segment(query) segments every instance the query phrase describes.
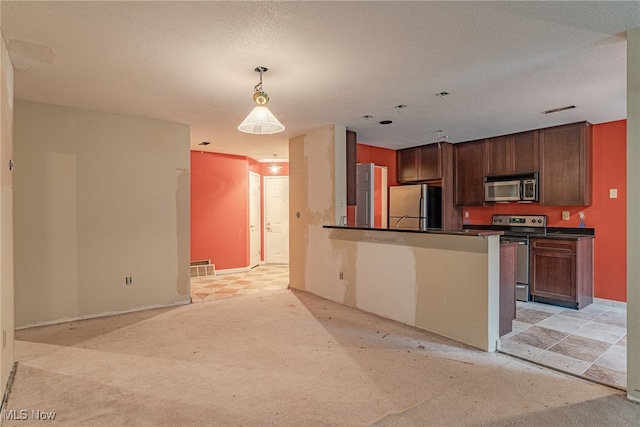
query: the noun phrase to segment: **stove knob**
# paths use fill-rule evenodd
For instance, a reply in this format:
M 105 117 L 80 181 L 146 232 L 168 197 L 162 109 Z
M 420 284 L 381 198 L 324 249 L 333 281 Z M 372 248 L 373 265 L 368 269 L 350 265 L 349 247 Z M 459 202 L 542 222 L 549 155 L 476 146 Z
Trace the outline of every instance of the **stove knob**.
M 542 223 L 542 219 L 538 219 L 538 223 Z

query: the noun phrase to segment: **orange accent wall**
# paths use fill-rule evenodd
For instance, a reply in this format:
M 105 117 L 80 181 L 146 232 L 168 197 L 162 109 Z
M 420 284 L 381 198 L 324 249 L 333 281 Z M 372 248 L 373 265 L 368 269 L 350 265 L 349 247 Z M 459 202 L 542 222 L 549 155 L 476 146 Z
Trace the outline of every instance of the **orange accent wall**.
M 260 210 L 261 220 L 261 259 L 264 260 L 264 228 L 262 224 L 264 216 L 263 176 L 288 176 L 289 166 L 287 162 L 278 163 L 284 167 L 274 174 L 268 169 L 269 163 L 261 163 L 248 157 L 206 152 L 191 151 L 191 260 L 210 259 L 219 270 L 247 267 L 250 262 L 248 226 L 249 222 L 249 186 L 248 177 L 249 171 L 259 173 L 261 184 Z
M 578 213 L 582 211 L 585 215 L 585 227 L 595 228 L 594 253 L 594 297 L 619 301 L 626 301 L 626 120 L 612 122 L 593 125 L 593 198 L 591 206 L 565 206 L 561 207 L 511 203 L 507 204 L 497 204 L 493 207 L 470 207 L 463 210 L 469 213 L 469 224 L 490 224 L 492 214 L 547 214 L 549 227 L 579 227 L 580 223 Z M 570 211 L 570 221 L 561 221 L 561 211 Z M 614 199 L 609 198 L 609 189 L 617 189 L 618 197 Z
M 226 269 L 246 267 L 249 263 L 248 254 L 248 162 L 246 157 L 204 152 L 191 151 L 191 260 L 200 260 L 209 259 L 216 265 L 216 269 Z
M 357 163 L 374 163 L 375 165 L 387 167 L 387 178 L 389 187 L 399 185 L 396 179 L 396 152 L 395 150 L 371 146 L 363 144 L 357 144 Z

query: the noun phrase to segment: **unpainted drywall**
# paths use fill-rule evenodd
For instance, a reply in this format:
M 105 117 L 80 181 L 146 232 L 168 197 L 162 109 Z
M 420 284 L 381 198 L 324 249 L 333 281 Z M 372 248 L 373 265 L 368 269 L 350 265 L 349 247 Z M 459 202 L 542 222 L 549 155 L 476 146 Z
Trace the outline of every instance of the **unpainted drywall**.
M 17 100 L 15 107 L 15 161 L 20 165 L 14 176 L 15 274 L 16 291 L 15 304 L 16 325 L 21 326 L 130 310 L 153 306 L 189 302 L 189 127 L 181 124 L 77 109 Z M 125 284 L 125 277 L 132 277 L 132 285 Z
M 487 351 L 495 350 L 498 333 L 499 275 L 499 237 L 455 236 L 456 235 L 332 229 L 329 238 L 334 249 L 332 254 L 340 254 L 340 259 L 345 272 L 345 283 L 338 283 L 335 279 L 323 281 L 324 289 L 318 290 L 326 295 L 332 292 L 331 287 L 346 286 L 348 295 L 355 296 L 339 302 L 398 321 L 425 329 Z
M 335 188 L 342 187 L 346 188 L 346 168 L 336 167 L 336 152 L 341 150 L 342 145 L 346 151 L 346 130 L 344 126 L 333 125 L 321 128 L 306 135 L 291 139 L 289 146 L 290 186 L 290 286 L 297 289 L 302 289 L 332 300 L 343 302 L 345 297 L 345 287 L 340 284 L 341 258 L 339 254 L 335 253 L 328 238 L 328 230 L 322 228 L 323 225 L 339 223 L 341 215 L 346 215 L 346 191 L 337 192 Z M 338 279 L 338 286 L 326 287 L 325 282 L 334 283 Z M 340 164 L 344 161 L 339 159 Z

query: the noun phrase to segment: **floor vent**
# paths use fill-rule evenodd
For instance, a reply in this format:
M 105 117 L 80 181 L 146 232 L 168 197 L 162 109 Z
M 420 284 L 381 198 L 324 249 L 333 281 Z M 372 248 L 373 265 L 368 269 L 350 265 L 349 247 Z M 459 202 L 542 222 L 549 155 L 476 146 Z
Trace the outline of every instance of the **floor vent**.
M 190 268 L 190 277 L 196 277 L 215 276 L 215 265 L 211 264 L 211 260 L 201 260 L 199 261 L 192 261 Z

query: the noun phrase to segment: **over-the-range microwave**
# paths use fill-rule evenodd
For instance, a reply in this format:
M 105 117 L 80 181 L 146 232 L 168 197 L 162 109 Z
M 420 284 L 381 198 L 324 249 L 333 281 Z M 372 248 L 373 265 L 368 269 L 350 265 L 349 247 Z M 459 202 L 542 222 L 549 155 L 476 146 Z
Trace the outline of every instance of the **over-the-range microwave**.
M 484 185 L 485 195 L 485 202 L 505 202 L 514 201 L 519 202 L 531 202 L 538 201 L 538 184 L 537 174 L 531 174 L 533 175 L 519 176 L 486 177 Z

